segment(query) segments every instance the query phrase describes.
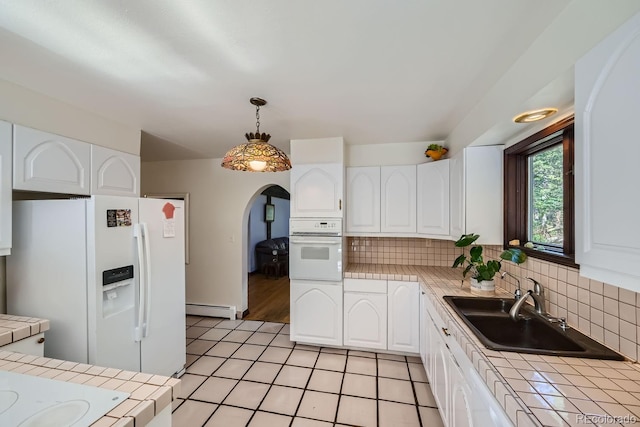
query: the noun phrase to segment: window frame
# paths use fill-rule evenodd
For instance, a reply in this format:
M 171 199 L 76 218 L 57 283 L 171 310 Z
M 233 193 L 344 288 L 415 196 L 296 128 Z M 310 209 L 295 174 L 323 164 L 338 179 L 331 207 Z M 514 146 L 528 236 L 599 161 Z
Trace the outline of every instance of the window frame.
M 504 248 L 510 247 L 509 241 L 515 239 L 520 240 L 521 244 L 518 248 L 523 250 L 529 257 L 537 258 L 572 267 L 578 267 L 575 263 L 575 222 L 574 189 L 574 117 L 568 117 L 532 135 L 504 150 Z M 528 162 L 529 156 L 561 142 L 563 146 L 563 213 L 564 243 L 562 252 L 556 251 L 524 248 L 524 243 L 528 241 L 528 209 L 529 205 L 528 184 L 529 173 Z M 556 133 L 560 134 L 555 137 L 550 137 Z

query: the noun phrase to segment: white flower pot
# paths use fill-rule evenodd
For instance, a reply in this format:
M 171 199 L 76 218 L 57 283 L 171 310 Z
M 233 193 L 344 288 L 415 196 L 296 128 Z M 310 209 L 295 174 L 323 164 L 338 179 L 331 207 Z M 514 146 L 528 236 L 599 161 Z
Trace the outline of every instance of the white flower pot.
M 478 280 L 474 278 L 470 278 L 471 286 L 471 292 L 476 295 L 483 296 L 491 296 L 495 294 L 495 282 L 493 279 L 489 281 L 485 280 L 478 282 Z

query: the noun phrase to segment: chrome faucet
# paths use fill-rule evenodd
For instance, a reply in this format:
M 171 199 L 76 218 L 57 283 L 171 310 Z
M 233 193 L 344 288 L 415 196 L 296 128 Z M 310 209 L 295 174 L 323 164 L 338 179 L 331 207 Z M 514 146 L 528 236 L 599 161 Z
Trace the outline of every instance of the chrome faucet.
M 526 279 L 532 281 L 534 285 L 533 292 L 536 296 L 537 295 L 539 300 L 542 307 L 543 313 L 546 309 L 546 305 L 545 294 L 543 286 L 537 281 L 534 279 L 530 277 L 526 277 Z
M 534 307 L 537 313 L 544 314 L 544 306 L 542 305 L 538 295 L 531 290 L 530 290 L 525 293 L 523 297 L 516 301 L 510 309 L 509 314 L 512 320 L 517 321 L 518 319 L 519 313 L 522 307 L 530 295 L 534 299 Z
M 517 282 L 517 288 L 514 293 L 514 297 L 516 301 L 521 299 L 522 295 L 521 287 L 520 285 L 520 281 L 518 277 L 508 272 L 504 272 L 501 274 L 501 278 L 504 279 L 506 275 L 512 278 Z

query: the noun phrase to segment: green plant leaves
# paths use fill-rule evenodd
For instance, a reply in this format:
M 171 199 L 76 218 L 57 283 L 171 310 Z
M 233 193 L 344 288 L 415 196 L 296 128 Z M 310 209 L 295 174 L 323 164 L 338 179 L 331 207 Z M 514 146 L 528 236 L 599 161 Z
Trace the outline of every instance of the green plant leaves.
M 468 234 L 464 235 L 464 234 L 455 242 L 455 246 L 458 247 L 465 247 L 470 245 L 476 241 L 480 236 L 472 233 L 473 234 Z
M 522 264 L 527 258 L 526 254 L 519 249 L 511 248 L 502 252 L 500 256 L 501 259 L 508 260 L 513 262 L 517 264 Z
M 457 257 L 452 266 L 452 268 L 454 268 L 458 267 L 463 264 L 466 260 L 466 256 L 463 254 L 461 254 L 461 255 Z

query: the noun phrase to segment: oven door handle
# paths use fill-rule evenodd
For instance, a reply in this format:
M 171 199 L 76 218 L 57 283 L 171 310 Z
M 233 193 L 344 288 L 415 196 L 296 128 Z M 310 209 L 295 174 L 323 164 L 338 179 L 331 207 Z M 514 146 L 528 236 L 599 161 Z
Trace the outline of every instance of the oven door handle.
M 304 239 L 306 240 L 291 240 L 290 243 L 297 244 L 312 244 L 331 245 L 340 245 L 342 241 L 328 241 L 312 240 L 308 240 Z

